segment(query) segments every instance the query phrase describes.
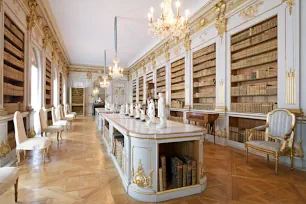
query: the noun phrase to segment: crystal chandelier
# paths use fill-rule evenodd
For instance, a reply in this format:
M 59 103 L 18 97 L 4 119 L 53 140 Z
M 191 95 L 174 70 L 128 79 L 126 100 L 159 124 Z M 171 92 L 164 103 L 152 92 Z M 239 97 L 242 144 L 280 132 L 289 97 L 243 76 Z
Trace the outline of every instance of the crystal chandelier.
M 114 65 L 113 67 L 109 66 L 109 75 L 113 78 L 118 78 L 123 76 L 123 68 L 119 67 L 119 65 L 118 65 L 120 61 L 120 60 L 117 56 L 117 16 L 115 17 L 114 28 L 114 34 L 115 50 L 115 58 L 113 60 Z
M 106 50 L 104 50 L 104 70 L 103 81 L 101 77 L 100 79 L 100 86 L 101 88 L 105 88 L 109 87 L 110 82 L 108 80 L 108 75 L 106 73 Z
M 176 2 L 176 16 L 174 16 L 174 13 L 172 9 L 172 0 L 165 0 L 161 3 L 162 13 L 161 11 L 161 15 L 155 22 L 154 19 L 154 8 L 152 7 L 151 6 L 150 13 L 148 13 L 149 24 L 148 25 L 149 29 L 149 33 L 160 39 L 168 38 L 171 39 L 176 39 L 184 37 L 189 31 L 188 24 L 188 20 L 189 10 L 185 10 L 185 17 L 180 15 L 180 7 L 181 5 L 179 1 Z

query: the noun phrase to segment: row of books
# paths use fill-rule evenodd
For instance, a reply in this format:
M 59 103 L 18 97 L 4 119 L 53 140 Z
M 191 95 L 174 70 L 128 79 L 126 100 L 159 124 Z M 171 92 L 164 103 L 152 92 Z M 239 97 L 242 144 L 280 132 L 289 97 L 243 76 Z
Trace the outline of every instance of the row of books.
M 194 65 L 199 64 L 204 62 L 209 61 L 216 58 L 216 52 L 213 52 L 213 53 L 199 57 L 200 58 L 193 59 L 193 63 Z
M 171 79 L 171 83 L 173 83 L 171 84 L 181 82 L 185 80 L 184 76 L 181 76 L 174 79 Z
M 12 84 L 8 83 L 3 83 L 4 87 L 3 88 L 4 95 L 13 96 L 23 96 L 24 94 L 24 87 L 20 86 L 16 86 Z
M 23 51 L 24 50 L 23 46 L 24 48 L 24 43 L 10 31 L 6 28 L 4 30 L 5 39 L 6 38 L 12 43 L 17 46 L 18 49 Z
M 216 74 L 216 69 L 214 66 L 213 68 L 205 69 L 196 73 L 193 74 L 193 78 L 198 78 L 208 76 L 215 74 Z
M 216 95 L 215 91 L 210 90 L 211 92 L 197 93 L 194 94 L 194 98 L 207 97 L 215 97 Z
M 277 37 L 277 27 L 270 29 L 261 34 L 250 38 L 237 43 L 231 46 L 231 50 L 232 52 L 248 47 L 252 45 L 255 45 L 263 42 Z
M 170 115 L 169 118 L 169 120 L 177 122 L 184 123 L 184 117 L 182 116 L 174 116 Z
M 24 80 L 24 73 L 13 68 L 5 64 L 4 65 L 4 76 L 9 78 L 12 79 L 23 82 Z
M 234 54 L 232 54 L 232 60 L 238 60 L 242 58 L 248 57 L 262 53 L 272 50 L 277 49 L 277 44 L 278 46 L 277 39 L 275 39 L 270 41 L 257 45 L 251 47 L 238 52 Z
M 24 58 L 24 53 L 22 52 L 13 45 L 8 41 L 4 41 L 4 48 L 8 50 L 12 53 L 18 57 L 22 59 Z
M 177 84 L 171 85 L 171 90 L 180 90 L 185 88 L 185 83 L 183 82 L 179 84 Z
M 252 133 L 252 140 L 263 141 L 265 140 L 265 132 L 261 131 L 257 131 L 255 130 L 252 132 L 251 133 L 251 129 L 242 129 L 238 127 L 229 127 L 229 133 L 230 131 L 229 139 L 235 141 L 243 143 L 245 143 L 248 139 L 251 134 Z
M 24 112 L 25 110 L 24 104 L 22 102 L 12 103 L 13 102 L 7 103 L 6 102 L 3 104 L 3 108 L 9 113 L 7 114 L 12 114 L 16 112 L 17 111 Z
M 184 89 L 183 91 L 175 93 L 171 93 L 171 98 L 176 99 L 181 99 L 185 98 L 185 94 Z
M 184 102 L 183 101 L 175 100 L 171 100 L 171 108 L 183 108 L 184 106 Z
M 216 84 L 216 80 L 213 78 L 209 79 L 207 79 L 203 81 L 202 80 L 198 82 L 194 82 L 193 85 L 194 89 L 195 88 L 203 86 L 207 86 L 214 85 Z
M 203 63 L 196 65 L 193 67 L 193 72 L 201 71 L 201 70 L 213 67 L 217 66 L 216 65 L 216 61 L 215 59 L 213 60 L 207 61 Z
M 5 51 L 4 52 L 4 60 L 16 66 L 21 69 L 25 68 L 24 67 L 24 61 L 22 60 L 17 59 L 16 57 Z
M 193 59 L 197 58 L 203 55 L 206 55 L 207 54 L 215 51 L 215 44 L 208 46 L 199 50 L 200 51 L 196 51 L 193 55 Z
M 185 75 L 185 70 L 184 70 L 171 74 L 171 78 L 173 78 Z
M 184 57 L 183 59 L 181 59 L 171 64 L 171 66 L 172 68 L 180 65 L 184 63 L 185 61 Z
M 277 60 L 278 56 L 277 51 L 271 51 L 273 52 L 266 53 L 245 59 L 239 61 L 231 64 L 232 68 L 232 70 L 237 69 L 254 66 L 266 63 L 272 62 Z
M 193 159 L 189 157 L 185 156 L 181 157 L 169 157 L 161 156 L 160 160 L 161 166 L 159 169 L 159 191 L 163 191 L 175 188 L 179 188 L 187 186 L 196 185 L 197 183 L 197 162 Z
M 4 21 L 4 23 L 6 27 L 7 28 L 17 37 L 21 40 L 25 39 L 24 38 L 24 34 L 18 29 L 16 25 L 12 22 L 11 21 L 7 16 L 5 16 Z
M 171 71 L 172 73 L 186 69 L 185 68 L 185 64 L 182 64 L 182 65 L 172 68 Z
M 264 68 L 250 72 L 251 73 L 246 73 L 237 75 L 233 75 L 231 76 L 231 80 L 232 82 L 236 82 L 248 80 L 264 79 L 267 78 L 276 77 L 277 75 L 277 67 L 272 67 L 268 69 Z
M 258 96 L 262 95 L 266 96 L 267 95 L 277 95 L 277 86 L 273 85 L 270 85 L 266 83 L 259 83 L 255 85 L 243 85 L 231 88 L 231 96 L 246 96 L 251 95 L 249 96 L 254 96 L 258 95 Z
M 214 110 L 215 108 L 215 103 L 206 104 L 198 103 L 194 103 L 193 106 L 194 109 L 201 110 Z
M 125 171 L 125 157 L 124 140 L 124 136 L 121 134 L 114 134 L 114 138 L 112 146 L 112 153 L 115 157 L 119 166 L 124 173 Z
M 265 103 L 231 103 L 231 111 L 234 112 L 238 112 L 255 113 L 263 113 L 265 114 L 270 112 L 276 109 L 277 109 L 277 103 L 267 102 Z

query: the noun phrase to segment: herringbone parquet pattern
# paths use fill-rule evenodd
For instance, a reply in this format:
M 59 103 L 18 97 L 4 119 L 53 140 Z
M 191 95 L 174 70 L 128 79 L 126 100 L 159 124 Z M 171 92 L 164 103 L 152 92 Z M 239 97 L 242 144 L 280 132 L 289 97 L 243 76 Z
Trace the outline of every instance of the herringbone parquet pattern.
M 44 204 L 76 204 L 80 203 L 101 204 L 129 204 L 139 203 L 128 196 L 121 185 L 121 181 L 111 160 L 107 155 L 106 150 L 100 140 L 100 133 L 96 130 L 93 118 L 89 117 L 79 118 L 73 125 L 73 129 L 63 135 L 63 139 L 58 147 L 54 136 L 52 147 L 50 151 L 50 156 L 47 160 L 46 164 L 41 164 L 41 156 L 40 152 L 33 152 L 28 154 L 26 160 L 22 161 L 20 166 L 21 174 L 19 181 L 19 203 Z M 244 161 L 244 152 L 230 148 L 216 145 L 206 142 L 204 156 L 207 169 L 208 183 L 208 189 L 201 194 L 164 202 L 174 204 L 221 204 L 226 203 L 245 204 L 260 203 L 293 204 L 306 203 L 306 172 L 296 171 L 290 171 L 289 167 L 280 165 L 279 175 L 274 175 L 274 167 L 273 163 L 267 164 L 264 158 L 252 155 L 250 155 L 248 165 Z M 6 204 L 13 203 L 13 190 L 10 190 L 0 196 L 0 204 Z

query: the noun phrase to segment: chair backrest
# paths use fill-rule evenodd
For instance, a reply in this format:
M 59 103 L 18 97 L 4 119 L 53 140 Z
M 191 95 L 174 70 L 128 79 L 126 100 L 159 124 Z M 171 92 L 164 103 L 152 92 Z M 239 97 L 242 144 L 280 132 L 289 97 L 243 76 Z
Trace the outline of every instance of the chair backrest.
M 39 112 L 39 116 L 40 120 L 41 130 L 42 130 L 48 127 L 46 116 L 45 111 L 42 109 L 40 109 Z
M 63 109 L 63 106 L 61 105 L 59 105 L 60 114 L 60 118 L 63 119 L 65 116 Z
M 15 112 L 13 120 L 14 124 L 15 132 L 15 137 L 17 148 L 18 146 L 18 145 L 27 140 L 27 138 L 24 125 L 23 118 L 20 112 L 18 111 L 16 112 Z
M 56 119 L 55 109 L 53 106 L 51 110 L 52 118 L 52 124 L 54 125 L 57 120 Z
M 68 115 L 69 113 L 69 106 L 70 105 L 66 104 L 64 106 L 64 115 Z
M 57 121 L 61 120 L 62 116 L 61 118 L 61 110 L 60 106 L 57 106 L 55 109 L 55 120 Z
M 294 130 L 296 121 L 295 116 L 294 114 L 287 110 L 283 109 L 277 109 L 267 114 L 267 122 L 269 126 L 268 127 L 266 130 L 266 132 L 269 136 L 274 137 L 279 137 L 283 138 L 287 135 L 285 134 L 289 134 Z M 267 137 L 266 140 L 268 139 Z

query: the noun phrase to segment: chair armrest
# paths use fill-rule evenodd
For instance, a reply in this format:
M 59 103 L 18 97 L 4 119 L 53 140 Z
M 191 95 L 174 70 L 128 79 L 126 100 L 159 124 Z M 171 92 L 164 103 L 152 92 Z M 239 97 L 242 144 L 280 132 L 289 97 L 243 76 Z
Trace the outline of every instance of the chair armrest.
M 248 142 L 249 141 L 251 140 L 253 136 L 253 132 L 256 131 L 263 131 L 268 127 L 270 126 L 267 124 L 266 124 L 262 126 L 258 126 L 254 128 L 250 129 L 251 134 L 250 135 L 248 138 Z

